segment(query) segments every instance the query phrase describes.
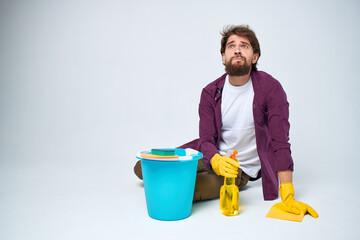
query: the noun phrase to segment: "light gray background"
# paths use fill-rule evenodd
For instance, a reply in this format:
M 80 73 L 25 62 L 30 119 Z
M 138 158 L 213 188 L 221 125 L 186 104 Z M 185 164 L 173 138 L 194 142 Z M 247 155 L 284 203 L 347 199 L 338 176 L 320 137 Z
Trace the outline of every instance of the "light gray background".
M 246 1 L 69 1 L 20 1 L 2 0 L 0 6 L 0 239 L 150 239 L 188 239 L 198 237 L 213 239 L 239 236 L 238 239 L 341 239 L 353 239 L 360 234 L 358 217 L 360 213 L 359 188 L 359 104 L 360 1 L 273 1 L 262 0 Z M 276 201 L 265 202 L 262 197 L 261 180 L 250 184 L 248 188 L 240 193 L 240 201 L 244 208 L 240 215 L 230 218 L 221 216 L 217 199 L 194 204 L 191 216 L 185 220 L 174 222 L 164 222 L 151 219 L 147 214 L 142 183 L 133 174 L 136 152 L 153 147 L 177 146 L 198 137 L 198 119 L 197 110 L 201 89 L 224 72 L 219 51 L 222 27 L 228 24 L 249 24 L 257 33 L 262 51 L 258 68 L 271 74 L 281 82 L 288 95 L 290 104 L 291 140 L 295 165 L 294 182 L 297 200 L 306 202 L 315 208 L 320 216 L 317 220 L 307 215 L 301 223 L 290 222 L 265 218 L 266 213 Z

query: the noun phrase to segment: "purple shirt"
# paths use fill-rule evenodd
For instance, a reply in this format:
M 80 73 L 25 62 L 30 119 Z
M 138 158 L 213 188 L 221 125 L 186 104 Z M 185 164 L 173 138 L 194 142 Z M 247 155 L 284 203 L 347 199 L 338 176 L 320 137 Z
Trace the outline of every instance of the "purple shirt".
M 289 139 L 289 131 L 290 125 L 288 121 L 289 113 L 289 104 L 287 101 L 286 95 L 280 83 L 267 73 L 260 71 L 252 71 L 251 76 L 254 90 L 253 111 L 257 149 L 261 164 L 261 169 L 258 176 L 262 178 L 262 183 L 264 200 L 272 200 L 278 198 L 278 180 L 277 171 L 289 170 L 293 171 L 293 159 L 292 161 Z M 192 148 L 202 152 L 206 166 L 210 169 L 210 160 L 218 151 L 221 134 L 222 119 L 221 116 L 221 107 L 222 91 L 225 81 L 226 73 L 224 75 L 207 85 L 202 92 L 199 107 L 199 116 L 200 118 L 199 131 L 200 138 L 181 146 L 181 148 Z

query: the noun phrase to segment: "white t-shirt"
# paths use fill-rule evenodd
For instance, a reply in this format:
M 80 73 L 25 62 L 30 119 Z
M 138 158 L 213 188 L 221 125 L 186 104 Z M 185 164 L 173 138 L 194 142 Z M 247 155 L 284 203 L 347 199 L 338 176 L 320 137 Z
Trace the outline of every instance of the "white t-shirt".
M 236 157 L 239 161 L 242 170 L 251 177 L 255 178 L 261 168 L 260 161 L 257 151 L 255 135 L 255 130 L 253 114 L 253 103 L 254 93 L 251 78 L 249 80 L 245 85 L 239 86 L 234 86 L 230 84 L 227 75 L 222 94 L 221 112 L 222 116 L 222 120 L 221 137 L 219 147 L 219 151 L 221 155 L 229 155 L 229 151 L 238 150 Z

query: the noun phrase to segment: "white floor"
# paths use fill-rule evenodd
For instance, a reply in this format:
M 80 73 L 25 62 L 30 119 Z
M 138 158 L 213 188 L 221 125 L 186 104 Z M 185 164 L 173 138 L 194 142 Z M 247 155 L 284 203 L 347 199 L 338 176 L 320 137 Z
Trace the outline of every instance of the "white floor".
M 190 217 L 183 220 L 170 222 L 155 220 L 149 217 L 147 213 L 143 184 L 132 174 L 132 164 L 137 160 L 133 159 L 125 167 L 109 162 L 101 163 L 67 164 L 25 164 L 17 165 L 15 160 L 12 164 L 3 164 L 0 170 L 0 239 L 8 240 L 53 239 L 154 239 L 184 239 L 198 237 L 209 239 L 227 238 L 248 239 L 353 239 L 360 235 L 358 216 L 360 212 L 359 189 L 355 181 L 325 181 L 307 180 L 304 173 L 296 178 L 305 180 L 297 183 L 295 187 L 297 200 L 306 202 L 319 212 L 320 217 L 315 219 L 307 214 L 301 223 L 270 219 L 265 217 L 272 204 L 278 201 L 262 201 L 261 181 L 250 183 L 246 189 L 240 192 L 240 203 L 244 209 L 237 217 L 225 217 L 219 212 L 219 200 L 213 200 L 194 203 Z

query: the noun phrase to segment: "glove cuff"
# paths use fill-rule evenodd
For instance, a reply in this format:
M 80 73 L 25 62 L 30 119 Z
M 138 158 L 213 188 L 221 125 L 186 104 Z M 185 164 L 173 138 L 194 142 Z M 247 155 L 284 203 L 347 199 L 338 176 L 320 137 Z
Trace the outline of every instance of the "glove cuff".
M 211 166 L 214 162 L 216 166 L 216 160 L 220 159 L 218 158 L 222 156 L 221 155 L 217 153 L 215 154 L 214 155 L 211 159 L 211 161 L 210 159 Z
M 280 185 L 279 190 L 282 201 L 283 202 L 285 202 L 289 200 L 290 199 L 294 199 L 294 195 L 295 193 L 293 185 L 291 182 L 285 182 Z
M 212 164 L 210 164 L 212 168 L 217 175 L 220 175 L 219 168 L 218 170 L 219 166 L 219 160 L 221 156 L 221 155 L 217 153 L 211 158 L 210 163 Z

